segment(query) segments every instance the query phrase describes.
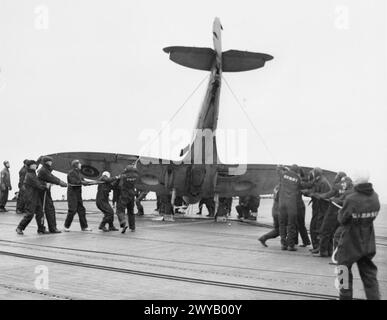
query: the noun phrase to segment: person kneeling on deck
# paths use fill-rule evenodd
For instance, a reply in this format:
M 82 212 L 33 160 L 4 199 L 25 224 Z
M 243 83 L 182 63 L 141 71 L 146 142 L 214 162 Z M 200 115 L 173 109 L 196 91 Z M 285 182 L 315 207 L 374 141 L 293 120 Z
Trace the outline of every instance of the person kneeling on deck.
M 53 184 L 58 185 L 62 187 L 67 187 L 67 183 L 64 182 L 52 174 L 52 166 L 53 160 L 50 156 L 45 156 L 38 160 L 41 164 L 42 162 L 42 167 L 38 171 L 38 175 L 39 180 L 47 184 L 48 188 L 40 192 L 43 210 L 47 220 L 48 228 L 50 233 L 62 233 L 57 229 L 56 218 L 56 213 L 51 194 L 50 186 Z
M 44 226 L 44 217 L 42 209 L 42 204 L 40 195 L 40 191 L 47 190 L 47 184 L 39 180 L 36 174 L 37 163 L 33 160 L 26 161 L 27 171 L 24 182 L 25 202 L 25 206 L 26 212 L 23 218 L 19 224 L 16 230 L 17 234 L 23 235 L 23 232 L 31 221 L 35 215 L 38 231 L 37 229 L 38 234 L 43 234 L 47 233 Z
M 134 213 L 135 193 L 135 186 L 138 176 L 138 170 L 134 167 L 129 165 L 125 169 L 123 173 L 119 182 L 120 194 L 119 199 L 117 203 L 117 215 L 122 229 L 121 233 L 125 233 L 128 227 L 133 233 L 135 230 L 135 217 Z M 127 217 L 124 215 L 127 209 Z
M 359 172 L 353 176 L 354 190 L 349 194 L 345 198 L 342 209 L 338 212 L 338 220 L 343 229 L 334 258 L 337 260 L 338 268 L 342 270 L 343 283 L 339 287 L 341 300 L 353 299 L 353 282 L 352 267 L 355 262 L 358 266 L 359 272 L 367 299 L 376 300 L 380 299 L 379 287 L 377 279 L 377 267 L 372 261 L 376 253 L 376 248 L 374 228 L 373 222 L 378 214 L 380 207 L 378 196 L 369 180 L 369 176 L 367 172 Z
M 241 219 L 246 219 L 250 220 L 255 221 L 257 220 L 258 210 L 260 203 L 260 196 L 258 195 L 248 195 L 246 196 L 240 196 L 239 199 L 239 203 L 236 207 L 236 209 L 238 213 L 238 218 Z
M 113 187 L 112 183 L 120 179 L 120 176 L 110 177 L 110 172 L 104 171 L 99 181 L 104 183 L 99 184 L 98 187 L 96 199 L 96 204 L 98 208 L 104 215 L 103 219 L 99 226 L 99 229 L 105 232 L 112 231 L 119 231 L 113 224 L 114 220 L 114 211 L 109 202 L 109 194 Z M 108 224 L 108 228 L 106 228 L 106 224 Z
M 71 164 L 73 168 L 67 175 L 68 186 L 67 193 L 68 209 L 68 213 L 64 225 L 64 231 L 69 232 L 74 217 L 76 213 L 78 213 L 80 225 L 82 231 L 92 231 L 92 229 L 88 227 L 86 216 L 86 210 L 83 205 L 82 194 L 82 186 L 88 186 L 94 184 L 86 181 L 81 175 L 81 162 L 78 160 L 73 160 Z

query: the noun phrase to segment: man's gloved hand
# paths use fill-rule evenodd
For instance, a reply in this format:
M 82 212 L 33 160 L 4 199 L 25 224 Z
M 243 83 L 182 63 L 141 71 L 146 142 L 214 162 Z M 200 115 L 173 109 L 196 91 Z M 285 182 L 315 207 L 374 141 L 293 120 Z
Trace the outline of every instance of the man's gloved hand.
M 68 186 L 67 183 L 66 183 L 62 181 L 60 181 L 59 185 L 62 187 L 67 187 Z

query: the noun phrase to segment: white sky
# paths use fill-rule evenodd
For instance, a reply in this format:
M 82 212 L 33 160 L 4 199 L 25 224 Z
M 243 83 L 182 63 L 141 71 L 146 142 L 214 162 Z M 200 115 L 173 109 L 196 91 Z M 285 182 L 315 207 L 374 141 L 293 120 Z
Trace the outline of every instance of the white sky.
M 275 57 L 263 69 L 242 73 L 224 74 L 234 91 L 245 104 L 247 112 L 264 138 L 273 156 L 269 154 L 224 84 L 222 88 L 219 129 L 246 129 L 248 147 L 247 162 L 252 163 L 295 163 L 351 172 L 355 168 L 369 168 L 376 191 L 387 202 L 387 131 L 386 127 L 387 77 L 387 2 L 380 0 L 367 0 L 225 1 L 128 1 L 64 0 L 58 1 L 0 0 L 0 159 L 10 159 L 13 187 L 17 187 L 17 173 L 24 158 L 36 158 L 42 154 L 67 151 L 92 151 L 139 154 L 145 141 L 140 140 L 144 129 L 158 130 L 168 120 L 205 76 L 205 72 L 184 68 L 170 61 L 161 48 L 169 45 L 212 46 L 212 21 L 218 15 L 223 23 L 223 49 L 249 50 L 271 54 Z M 192 128 L 206 87 L 202 86 L 170 125 L 171 131 Z M 233 162 L 238 156 L 226 156 L 221 147 L 220 153 L 224 162 Z M 153 156 L 163 156 L 171 150 L 153 151 Z M 58 197 L 66 190 L 54 188 L 54 196 Z M 48 25 L 43 24 L 45 7 L 48 11 Z M 88 189 L 84 197 L 92 197 L 93 189 Z M 176 149 L 172 142 L 168 149 Z

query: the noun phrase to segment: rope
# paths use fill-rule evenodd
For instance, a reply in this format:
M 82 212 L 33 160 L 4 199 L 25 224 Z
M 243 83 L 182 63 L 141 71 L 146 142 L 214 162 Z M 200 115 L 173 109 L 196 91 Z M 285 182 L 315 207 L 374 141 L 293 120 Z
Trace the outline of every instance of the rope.
M 196 92 L 198 90 L 205 80 L 209 78 L 209 75 L 206 75 L 199 83 L 191 93 L 186 99 L 183 103 L 172 116 L 164 126 L 165 127 L 162 127 L 154 138 L 144 147 L 144 152 L 146 149 L 146 148 L 150 147 L 160 135 L 173 120 L 176 116 L 183 108 L 190 99 Z
M 342 206 L 341 206 L 335 202 L 328 199 L 322 199 L 324 200 L 328 202 L 329 202 L 335 206 L 340 209 L 342 209 Z
M 273 162 L 277 162 L 275 160 L 275 158 L 270 150 L 267 145 L 265 141 L 265 140 L 256 127 L 246 111 L 244 106 L 240 101 L 232 89 L 225 77 L 222 74 L 222 79 L 223 79 L 234 98 L 241 109 L 253 128 L 255 132 L 263 144 L 270 156 Z

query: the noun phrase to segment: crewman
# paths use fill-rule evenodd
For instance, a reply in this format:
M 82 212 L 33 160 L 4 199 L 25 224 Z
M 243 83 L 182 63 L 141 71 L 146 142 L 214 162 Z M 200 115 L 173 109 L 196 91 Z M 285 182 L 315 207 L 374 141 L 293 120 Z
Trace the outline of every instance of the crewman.
M 316 194 L 325 193 L 331 190 L 331 186 L 328 180 L 323 174 L 322 168 L 317 167 L 312 170 L 312 178 L 313 184 L 311 189 L 304 191 L 304 195 L 312 197 L 312 218 L 310 224 L 310 234 L 312 243 L 312 247 L 311 252 L 314 254 L 319 252 L 319 233 L 324 216 L 328 208 L 329 204 L 326 200 L 319 199 L 314 196 Z
M 280 233 L 279 232 L 279 185 L 280 184 L 276 185 L 273 191 L 273 204 L 272 209 L 273 225 L 273 229 L 259 238 L 258 239 L 264 247 L 267 247 L 266 241 L 270 239 L 273 239 L 278 237 Z
M 120 176 L 111 177 L 110 173 L 108 171 L 104 171 L 99 181 L 104 182 L 98 185 L 96 200 L 96 204 L 98 208 L 104 215 L 103 219 L 99 226 L 99 229 L 105 232 L 112 231 L 119 231 L 114 225 L 114 211 L 109 202 L 109 196 L 111 189 L 112 191 L 113 186 L 112 184 L 120 179 Z M 108 227 L 105 227 L 107 223 Z
M 135 193 L 135 185 L 138 178 L 138 171 L 134 166 L 129 165 L 125 169 L 123 173 L 119 182 L 120 192 L 120 197 L 117 204 L 117 215 L 122 229 L 121 233 L 125 233 L 128 227 L 133 233 L 135 230 L 135 217 L 134 213 Z M 127 209 L 127 218 L 124 214 Z
M 18 186 L 19 190 L 16 207 L 16 212 L 17 214 L 21 214 L 25 213 L 25 209 L 24 190 L 24 182 L 25 176 L 27 172 L 27 167 L 26 162 L 29 160 L 25 159 L 23 162 L 23 166 L 19 171 L 19 181 Z
M 305 223 L 305 204 L 302 197 L 302 193 L 303 192 L 299 191 L 297 197 L 297 230 L 302 240 L 302 244 L 298 246 L 303 247 L 305 247 L 310 245 L 311 243 Z M 301 168 L 299 168 L 298 173 L 304 186 L 308 186 L 308 183 L 304 170 Z M 298 239 L 298 234 L 297 236 L 297 241 Z
M 254 194 L 254 196 L 250 196 L 248 203 L 249 209 L 251 212 L 256 214 L 256 216 L 258 215 L 258 211 L 260 204 L 260 197 L 259 195 L 255 196 Z M 249 218 L 252 220 L 256 220 L 256 217 L 251 214 L 250 213 Z
M 312 255 L 319 257 L 328 257 L 332 255 L 333 249 L 333 236 L 338 226 L 337 216 L 338 212 L 338 207 L 330 201 L 331 198 L 335 198 L 341 196 L 345 190 L 343 189 L 342 180 L 347 174 L 341 171 L 336 174 L 334 180 L 333 185 L 331 190 L 325 193 L 315 193 L 314 197 L 320 200 L 325 200 L 328 204 L 328 208 L 323 218 L 319 232 L 319 252 Z
M 170 216 L 174 215 L 174 212 L 173 207 L 171 203 L 172 198 L 171 194 L 165 193 L 161 194 L 160 193 L 158 197 L 159 205 L 159 214 L 163 216 L 166 215 Z
M 216 216 L 218 217 L 227 216 L 229 212 L 229 198 L 225 197 L 220 197 L 219 200 L 218 211 L 217 209 Z
M 215 202 L 213 198 L 211 197 L 207 198 L 202 198 L 199 202 L 199 212 L 195 213 L 198 215 L 202 215 L 202 211 L 203 205 L 205 205 L 208 211 L 207 217 L 214 217 L 215 213 Z
M 135 203 L 138 211 L 137 214 L 139 216 L 143 216 L 144 214 L 144 208 L 142 204 L 141 205 L 141 201 L 145 198 L 148 193 L 147 191 L 143 191 L 136 189 L 136 194 Z
M 250 201 L 251 196 L 240 196 L 238 205 L 236 206 L 236 210 L 238 214 L 238 218 L 241 219 L 250 219 L 251 215 L 250 214 Z
M 225 199 L 225 203 L 227 210 L 227 215 L 229 216 L 231 215 L 232 207 L 233 198 L 231 197 L 226 197 Z
M 344 192 L 338 197 L 330 199 L 333 202 L 342 207 L 345 199 L 349 194 L 353 192 L 353 182 L 351 178 L 347 176 L 343 178 L 342 177 L 341 186 L 341 190 L 339 191 Z M 339 224 L 336 230 L 335 231 L 333 238 L 333 252 L 337 248 L 339 240 L 343 231 L 343 227 Z
M 57 229 L 56 218 L 56 214 L 54 205 L 51 194 L 51 184 L 58 185 L 62 187 L 67 187 L 67 183 L 66 183 L 52 174 L 52 170 L 53 159 L 48 156 L 43 156 L 39 162 L 43 165 L 38 171 L 37 175 L 40 181 L 46 183 L 47 189 L 41 191 L 40 193 L 43 211 L 47 220 L 48 227 L 49 233 L 61 233 L 61 231 Z
M 3 163 L 4 167 L 2 171 L 0 173 L 0 212 L 7 212 L 7 210 L 5 207 L 7 203 L 8 199 L 9 191 L 13 190 L 12 189 L 10 177 L 10 173 L 9 171 L 10 165 L 9 161 L 4 161 Z
M 46 190 L 47 186 L 45 183 L 38 179 L 36 172 L 37 165 L 36 161 L 32 160 L 28 160 L 26 163 L 27 167 L 27 172 L 25 178 L 24 184 L 25 196 L 25 204 L 26 212 L 23 218 L 17 227 L 16 231 L 19 235 L 23 235 L 23 232 L 31 221 L 35 215 L 38 231 L 37 229 L 38 234 L 43 234 L 47 233 L 44 226 L 44 217 L 42 209 L 42 204 L 40 194 L 41 191 Z
M 343 207 L 338 214 L 338 220 L 343 229 L 336 253 L 335 258 L 340 269 L 345 268 L 342 272 L 343 282 L 340 288 L 339 298 L 343 300 L 352 299 L 353 295 L 353 285 L 352 264 L 357 263 L 360 276 L 363 283 L 366 298 L 372 300 L 380 300 L 379 286 L 377 279 L 377 266 L 371 261 L 376 253 L 375 235 L 373 222 L 378 214 L 380 207 L 378 196 L 369 180 L 369 173 L 360 171 L 352 176 L 354 184 L 354 188 L 353 192 L 347 195 L 344 201 Z M 345 273 L 348 272 L 348 283 L 345 283 Z
M 118 185 L 118 183 L 114 183 L 113 186 L 113 190 L 112 188 L 113 192 L 112 203 L 114 209 L 115 209 L 119 198 L 120 189 Z
M 296 251 L 295 244 L 298 235 L 297 232 L 297 213 L 298 209 L 297 204 L 300 191 L 302 187 L 301 179 L 297 172 L 299 170 L 297 165 L 293 165 L 289 168 L 281 166 L 277 168 L 280 179 L 279 196 L 279 229 L 281 240 L 281 250 Z
M 78 213 L 80 225 L 82 231 L 92 231 L 92 229 L 88 227 L 86 216 L 86 210 L 83 205 L 82 194 L 82 186 L 88 186 L 93 184 L 86 181 L 81 175 L 81 162 L 78 160 L 73 160 L 71 164 L 72 170 L 68 173 L 67 177 L 68 187 L 67 191 L 68 213 L 64 225 L 64 231 L 69 232 L 75 214 Z

